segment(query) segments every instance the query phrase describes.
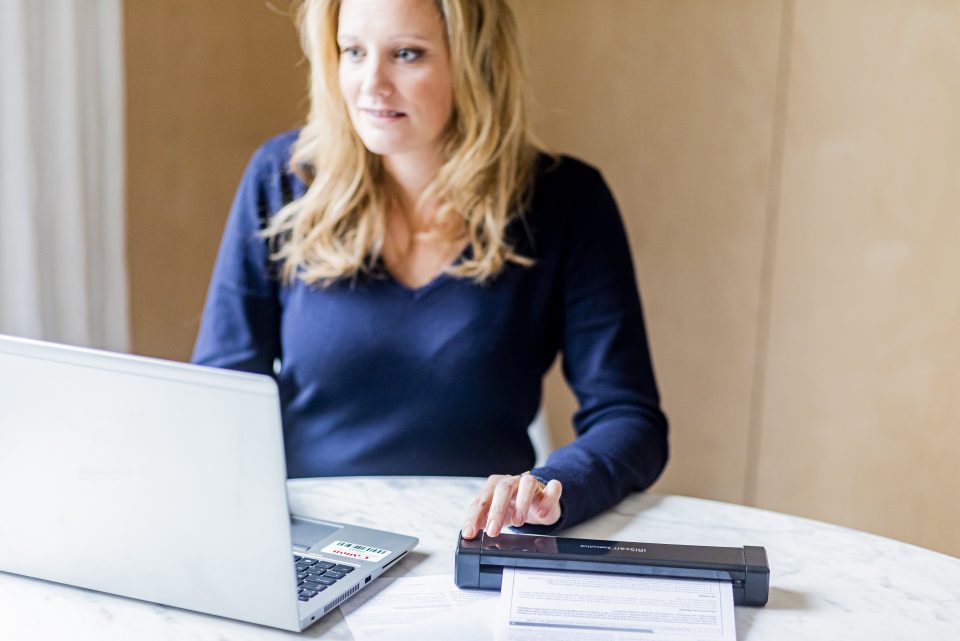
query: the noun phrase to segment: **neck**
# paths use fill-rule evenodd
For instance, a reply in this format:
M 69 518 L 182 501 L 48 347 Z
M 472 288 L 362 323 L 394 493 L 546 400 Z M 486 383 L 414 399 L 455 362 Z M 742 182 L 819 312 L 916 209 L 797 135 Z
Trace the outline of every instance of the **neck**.
M 424 223 L 429 223 L 429 216 L 424 216 L 425 212 L 418 211 L 417 204 L 426 187 L 434 180 L 443 162 L 439 153 L 435 151 L 427 151 L 385 156 L 383 157 L 384 167 L 391 180 L 397 188 L 401 206 L 407 216 L 418 220 Z

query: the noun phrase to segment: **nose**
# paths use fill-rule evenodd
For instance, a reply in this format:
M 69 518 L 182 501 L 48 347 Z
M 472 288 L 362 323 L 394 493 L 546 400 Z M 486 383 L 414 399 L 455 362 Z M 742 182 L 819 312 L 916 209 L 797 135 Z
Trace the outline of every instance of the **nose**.
M 378 55 L 370 55 L 364 66 L 361 87 L 363 93 L 370 96 L 385 97 L 393 93 L 393 84 L 390 76 L 389 63 Z

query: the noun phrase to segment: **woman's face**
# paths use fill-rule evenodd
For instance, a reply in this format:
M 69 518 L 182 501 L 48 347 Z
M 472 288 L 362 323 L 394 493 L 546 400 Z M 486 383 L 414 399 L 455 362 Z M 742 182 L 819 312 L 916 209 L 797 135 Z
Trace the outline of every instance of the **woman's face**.
M 443 21 L 434 0 L 343 0 L 339 13 L 338 40 L 340 51 L 339 73 L 340 87 L 354 127 L 366 147 L 373 153 L 398 158 L 434 157 L 438 151 L 441 139 L 453 111 L 452 77 Z

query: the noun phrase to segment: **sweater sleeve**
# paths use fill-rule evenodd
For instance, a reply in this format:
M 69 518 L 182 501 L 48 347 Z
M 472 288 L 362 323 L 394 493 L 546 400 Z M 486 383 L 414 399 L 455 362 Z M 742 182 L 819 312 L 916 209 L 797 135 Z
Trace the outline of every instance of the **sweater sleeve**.
M 580 404 L 573 420 L 577 438 L 570 444 L 555 451 L 543 466 L 532 471 L 540 480 L 558 479 L 563 485 L 561 521 L 551 526 L 528 526 L 524 531 L 552 532 L 576 524 L 616 505 L 629 493 L 645 489 L 657 479 L 668 459 L 667 421 L 660 404 L 647 341 L 641 305 L 625 230 L 616 204 L 603 178 L 592 168 L 565 225 L 563 263 L 561 267 L 561 350 L 564 375 Z
M 258 234 L 273 211 L 273 185 L 277 180 L 277 163 L 267 147 L 262 147 L 254 155 L 247 167 L 237 191 L 226 224 L 208 292 L 192 361 L 199 364 L 264 374 L 274 376 L 274 360 L 280 358 L 278 284 L 272 273 L 267 241 Z

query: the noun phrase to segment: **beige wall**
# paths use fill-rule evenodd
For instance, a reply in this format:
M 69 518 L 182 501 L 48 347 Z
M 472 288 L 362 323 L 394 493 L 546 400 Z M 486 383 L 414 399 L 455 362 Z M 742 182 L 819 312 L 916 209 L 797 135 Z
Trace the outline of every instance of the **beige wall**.
M 867 529 L 960 556 L 960 422 L 960 343 L 953 336 L 960 325 L 960 253 L 954 250 L 960 240 L 960 43 L 960 3 L 931 0 L 726 0 L 524 0 L 522 6 L 541 132 L 551 146 L 580 156 L 602 168 L 621 205 L 633 244 L 664 403 L 672 422 L 673 460 L 655 489 L 757 505 Z M 303 109 L 304 72 L 290 23 L 260 0 L 126 0 L 129 252 L 134 351 L 176 358 L 188 357 L 223 220 L 244 163 L 260 140 L 295 125 Z M 569 438 L 573 403 L 555 371 L 548 382 L 549 417 L 560 441 Z
M 673 456 L 661 490 L 740 502 L 744 487 L 772 140 L 781 16 L 780 5 L 764 0 L 734 3 L 664 2 L 566 1 L 541 0 L 527 4 L 531 76 L 540 107 L 541 129 L 548 142 L 597 164 L 604 172 L 620 203 L 633 244 L 655 363 L 665 406 L 674 427 L 671 437 Z M 549 387 L 551 424 L 569 429 L 569 414 L 574 406 L 555 372 Z
M 757 393 L 763 397 L 755 484 L 747 498 L 762 506 L 799 513 L 894 536 L 960 556 L 960 349 L 960 37 L 960 3 L 907 0 L 863 3 L 806 0 L 795 4 L 778 231 L 774 240 L 766 376 Z
M 232 196 L 244 167 L 255 148 L 269 136 L 296 126 L 305 112 L 306 73 L 292 21 L 271 8 L 286 7 L 286 0 L 125 0 L 124 5 L 125 66 L 127 93 L 127 231 L 132 347 L 136 353 L 179 359 L 189 359 L 214 257 Z
M 960 393 L 960 285 L 960 64 L 960 3 L 927 1 L 703 2 L 696 0 L 528 0 L 527 5 L 533 78 L 546 139 L 603 167 L 618 196 L 631 233 L 665 405 L 672 422 L 673 461 L 655 490 L 742 502 L 858 527 L 960 556 Z M 551 421 L 561 441 L 569 437 L 570 398 L 555 372 L 549 383 Z

